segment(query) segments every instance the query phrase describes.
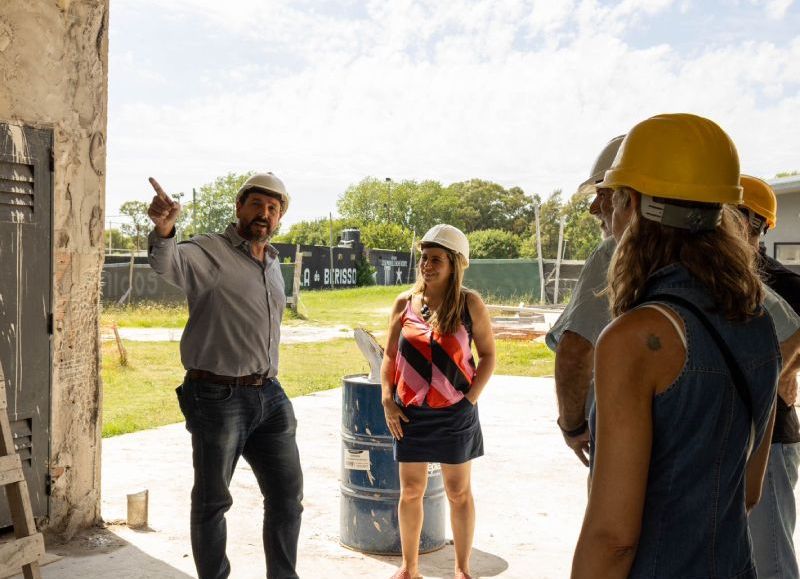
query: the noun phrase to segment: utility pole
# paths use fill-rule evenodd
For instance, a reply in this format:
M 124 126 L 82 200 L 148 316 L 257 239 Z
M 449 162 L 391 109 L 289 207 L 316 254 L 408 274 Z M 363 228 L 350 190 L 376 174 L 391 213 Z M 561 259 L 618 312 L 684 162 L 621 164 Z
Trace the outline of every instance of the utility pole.
M 540 208 L 539 204 L 534 205 L 536 229 L 536 242 L 538 261 L 540 288 L 540 303 L 546 303 L 545 285 L 542 250 L 541 243 L 540 218 Z
M 385 181 L 387 185 L 387 202 L 386 206 L 387 212 L 387 223 L 391 223 L 391 187 L 392 179 L 386 176 Z
M 192 208 L 191 215 L 192 231 L 192 235 L 195 235 L 197 231 L 196 230 L 196 190 L 193 186 L 192 191 Z
M 332 213 L 329 213 L 329 247 L 330 269 L 330 276 L 329 280 L 331 289 L 335 288 L 334 287 L 334 269 L 333 246 L 333 226 Z
M 559 281 L 562 258 L 563 238 L 565 222 L 565 218 L 562 214 L 559 224 L 559 231 L 557 255 L 554 292 L 554 304 L 559 304 Z

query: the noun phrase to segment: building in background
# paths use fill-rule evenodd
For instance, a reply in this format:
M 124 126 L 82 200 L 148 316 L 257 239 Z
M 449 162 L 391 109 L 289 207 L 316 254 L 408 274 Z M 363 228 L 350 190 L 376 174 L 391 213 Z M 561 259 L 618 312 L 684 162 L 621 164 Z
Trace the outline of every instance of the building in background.
M 768 255 L 773 257 L 788 267 L 800 273 L 800 175 L 792 176 L 767 180 L 777 195 L 777 226 L 768 232 L 764 239 Z

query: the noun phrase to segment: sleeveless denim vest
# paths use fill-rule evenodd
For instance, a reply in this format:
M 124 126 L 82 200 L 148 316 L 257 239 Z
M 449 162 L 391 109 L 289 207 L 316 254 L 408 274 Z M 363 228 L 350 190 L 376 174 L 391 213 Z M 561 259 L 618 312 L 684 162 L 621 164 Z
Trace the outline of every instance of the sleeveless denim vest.
M 641 533 L 630 578 L 756 579 L 752 555 L 745 504 L 745 471 L 750 431 L 749 414 L 734 386 L 725 360 L 707 331 L 691 312 L 672 304 L 665 304 L 679 314 L 685 325 L 688 348 L 685 365 L 674 384 L 654 398 L 652 407 L 653 439 Z M 734 323 L 711 311 L 712 301 L 707 291 L 681 265 L 673 264 L 656 271 L 649 279 L 641 303 L 647 302 L 647 296 L 670 293 L 690 300 L 702 309 L 730 348 L 740 365 L 752 397 L 756 438 L 754 449 L 762 439 L 776 395 L 777 379 L 781 364 L 780 350 L 771 319 L 765 312 L 742 323 Z M 590 419 L 594 438 L 595 408 Z

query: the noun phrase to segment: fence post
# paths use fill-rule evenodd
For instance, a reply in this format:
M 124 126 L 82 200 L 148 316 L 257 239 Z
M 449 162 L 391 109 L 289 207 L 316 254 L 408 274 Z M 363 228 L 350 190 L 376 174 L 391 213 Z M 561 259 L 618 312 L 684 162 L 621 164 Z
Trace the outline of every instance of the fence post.
M 562 257 L 563 234 L 565 222 L 565 218 L 562 214 L 559 224 L 559 233 L 557 254 L 555 278 L 554 295 L 554 305 L 559 303 L 558 295 L 559 293 L 559 280 Z
M 133 290 L 133 283 L 135 260 L 135 250 L 131 250 L 131 254 L 129 270 L 129 285 L 127 290 L 118 301 L 118 305 L 122 305 L 127 302 L 127 303 L 131 303 Z
M 545 304 L 546 302 L 545 284 L 542 252 L 541 243 L 539 207 L 538 204 L 534 206 L 535 213 L 536 233 L 536 240 L 538 261 L 540 288 L 540 303 Z
M 334 287 L 334 273 L 333 244 L 333 228 L 332 213 L 329 213 L 329 245 L 330 267 L 330 286 L 332 290 Z
M 296 247 L 295 262 L 292 293 L 292 302 L 291 309 L 298 314 L 299 298 L 302 276 L 302 269 L 303 253 L 299 244 Z

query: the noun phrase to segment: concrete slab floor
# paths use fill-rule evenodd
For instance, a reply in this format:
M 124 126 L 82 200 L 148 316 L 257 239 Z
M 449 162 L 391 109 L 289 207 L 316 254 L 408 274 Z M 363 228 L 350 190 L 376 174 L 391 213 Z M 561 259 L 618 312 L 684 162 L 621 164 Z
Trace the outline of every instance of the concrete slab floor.
M 476 577 L 539 579 L 567 577 L 584 510 L 587 471 L 564 444 L 554 423 L 555 401 L 553 379 L 494 376 L 480 401 L 480 415 L 485 437 L 486 455 L 473 463 L 473 484 L 478 518 L 471 566 Z M 103 517 L 113 524 L 83 535 L 67 545 L 48 548 L 62 558 L 43 567 L 43 578 L 183 579 L 196 577 L 188 537 L 189 500 L 192 478 L 190 438 L 183 423 L 103 440 Z M 339 545 L 340 412 L 341 390 L 337 389 L 293 399 L 299 423 L 298 438 L 305 479 L 305 509 L 299 548 L 299 572 L 301 577 L 352 578 L 385 578 L 391 575 L 400 558 L 364 555 Z M 228 515 L 228 550 L 234 579 L 252 579 L 266 577 L 261 540 L 261 500 L 255 479 L 246 461 L 240 461 L 232 485 L 234 504 Z M 150 489 L 150 529 L 137 532 L 121 524 L 126 514 L 126 495 L 144 489 Z M 428 578 L 452 578 L 453 550 L 450 544 L 440 551 L 421 556 L 421 572 Z

